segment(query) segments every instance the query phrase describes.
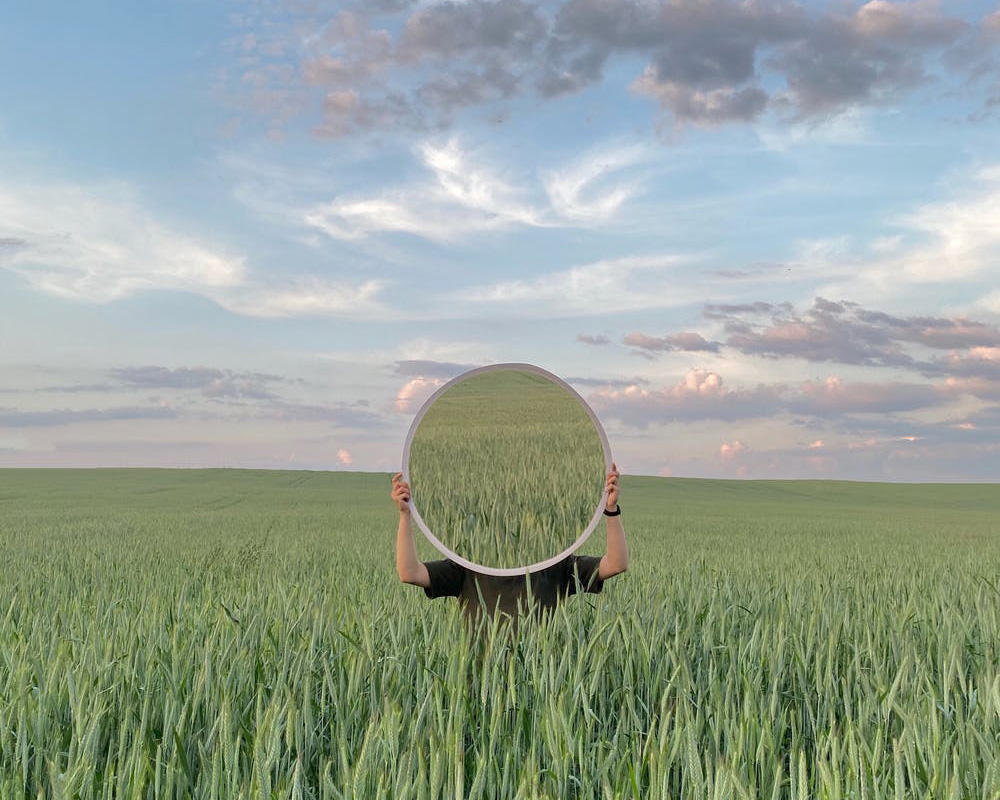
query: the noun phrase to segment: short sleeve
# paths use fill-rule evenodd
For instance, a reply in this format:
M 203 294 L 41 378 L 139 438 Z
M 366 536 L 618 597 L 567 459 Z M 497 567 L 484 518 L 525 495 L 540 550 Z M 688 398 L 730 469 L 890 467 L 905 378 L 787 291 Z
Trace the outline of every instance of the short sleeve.
M 568 594 L 577 594 L 577 584 L 574 568 L 579 578 L 580 588 L 584 592 L 600 593 L 604 582 L 598 575 L 601 557 L 586 555 L 572 555 L 567 559 L 566 576 L 568 587 Z
M 432 599 L 445 596 L 459 596 L 464 582 L 465 570 L 461 565 L 449 559 L 442 559 L 423 563 L 427 569 L 430 580 L 430 585 L 423 588 L 426 596 Z

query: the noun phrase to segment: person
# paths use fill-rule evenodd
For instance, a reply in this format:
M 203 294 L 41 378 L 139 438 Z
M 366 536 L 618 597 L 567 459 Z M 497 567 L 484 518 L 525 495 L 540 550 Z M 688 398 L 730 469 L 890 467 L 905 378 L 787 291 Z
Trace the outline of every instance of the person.
M 450 559 L 422 562 L 417 557 L 413 535 L 409 503 L 411 492 L 400 471 L 392 476 L 391 497 L 400 511 L 396 551 L 397 573 L 402 582 L 423 587 L 427 598 L 454 596 L 459 598 L 466 627 L 477 624 L 485 609 L 490 616 L 503 615 L 516 624 L 519 615 L 530 607 L 538 617 L 568 595 L 580 592 L 600 593 L 606 580 L 627 570 L 629 558 L 618 502 L 620 494 L 618 469 L 614 462 L 606 477 L 607 498 L 604 510 L 607 530 L 606 552 L 603 556 L 571 555 L 549 567 L 529 575 L 493 576 L 471 570 Z

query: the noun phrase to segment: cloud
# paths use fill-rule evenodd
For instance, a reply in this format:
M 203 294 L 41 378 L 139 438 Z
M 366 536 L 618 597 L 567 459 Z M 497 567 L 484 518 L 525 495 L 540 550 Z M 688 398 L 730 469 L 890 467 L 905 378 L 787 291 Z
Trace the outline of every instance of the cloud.
M 245 256 L 225 252 L 159 222 L 143 208 L 133 189 L 120 183 L 87 186 L 38 180 L 21 185 L 0 181 L 0 237 L 10 245 L 0 247 L 0 268 L 12 271 L 43 292 L 75 300 L 98 303 L 116 301 L 143 290 L 187 291 L 208 298 L 234 313 L 263 317 L 330 315 L 346 317 L 384 312 L 376 299 L 386 281 L 336 282 L 313 276 L 301 276 L 285 279 L 255 276 L 247 269 Z
M 425 359 L 396 360 L 394 374 L 414 376 L 421 378 L 435 378 L 448 380 L 475 368 L 478 365 L 437 361 Z
M 822 381 L 806 381 L 799 384 L 800 393 L 785 398 L 784 407 L 795 413 L 804 413 L 819 416 L 830 416 L 854 413 L 888 413 L 937 406 L 947 402 L 940 389 L 932 385 L 895 382 L 874 383 L 868 382 L 845 383 L 838 376 L 831 376 Z
M 652 254 L 597 261 L 527 279 L 518 279 L 486 285 L 466 287 L 450 292 L 445 299 L 451 304 L 478 307 L 474 313 L 496 310 L 515 316 L 537 316 L 543 318 L 570 317 L 612 313 L 647 308 L 660 308 L 687 304 L 697 297 L 695 290 L 679 291 L 677 273 L 679 267 L 697 260 L 695 255 Z
M 838 376 L 829 376 L 823 380 L 760 384 L 750 389 L 730 389 L 719 374 L 702 368 L 692 368 L 678 384 L 660 389 L 646 389 L 633 382 L 621 388 L 609 386 L 597 389 L 588 396 L 588 401 L 600 416 L 617 420 L 628 426 L 645 429 L 650 425 L 699 420 L 750 420 L 792 415 L 805 416 L 805 421 L 847 419 L 856 414 L 895 414 L 901 412 L 945 407 L 962 395 L 971 395 L 992 400 L 1000 400 L 1000 381 L 996 382 L 951 379 L 941 384 L 895 382 L 846 382 Z
M 435 179 L 430 183 L 391 191 L 375 196 L 338 199 L 316 206 L 305 213 L 305 222 L 334 238 L 348 240 L 361 238 L 378 231 L 410 233 L 437 241 L 452 242 L 477 232 L 502 229 L 515 225 L 541 226 L 548 224 L 542 213 L 522 199 L 523 191 L 507 182 L 498 171 L 475 163 L 455 137 L 440 145 L 425 141 L 416 146 L 417 155 Z
M 948 393 L 959 395 L 965 394 L 989 401 L 1000 401 L 1000 379 L 989 379 L 977 377 L 958 378 L 950 377 L 945 380 L 943 390 Z
M 224 253 L 166 227 L 141 210 L 132 191 L 120 183 L 88 188 L 66 183 L 16 186 L 0 181 L 0 232 L 6 240 L 21 242 L 16 248 L 3 248 L 0 267 L 15 272 L 34 286 L 56 295 L 97 302 L 115 300 L 141 289 L 170 289 L 209 292 L 242 284 L 247 279 L 243 257 Z
M 1000 381 L 1000 347 L 970 347 L 966 353 L 960 353 L 954 350 L 946 357 L 935 360 L 934 365 L 938 371 L 954 376 L 969 376 Z
M 426 4 L 393 3 L 381 9 L 359 7 L 332 17 L 302 15 L 285 24 L 280 48 L 272 35 L 257 43 L 241 31 L 230 47 L 241 52 L 238 85 L 249 85 L 249 103 L 266 110 L 272 104 L 278 125 L 319 97 L 324 117 L 316 132 L 326 136 L 346 136 L 372 130 L 439 130 L 451 124 L 462 110 L 529 97 L 549 99 L 602 84 L 611 61 L 640 62 L 628 84 L 632 91 L 655 100 L 673 124 L 715 125 L 756 121 L 768 112 L 786 116 L 786 122 L 824 121 L 863 107 L 891 104 L 944 73 L 976 76 L 990 65 L 987 54 L 995 32 L 995 14 L 973 24 L 949 15 L 932 0 L 803 6 L 790 0 L 745 3 L 738 0 L 674 0 L 665 4 L 642 0 L 573 0 L 549 2 L 467 0 Z M 391 25 L 371 20 L 388 8 L 399 15 Z M 315 33 L 302 37 L 301 30 L 311 24 Z M 282 25 L 269 20 L 270 32 Z
M 720 458 L 727 461 L 732 461 L 738 457 L 749 449 L 741 440 L 735 440 L 728 443 L 724 443 L 720 446 L 719 451 Z
M 59 409 L 26 411 L 10 408 L 0 408 L 0 426 L 16 428 L 58 426 L 89 422 L 106 422 L 124 420 L 147 420 L 176 418 L 177 413 L 173 408 L 158 406 L 148 407 L 134 406 L 100 409 Z
M 204 367 L 186 368 L 188 367 L 172 368 L 157 366 L 114 368 L 107 372 L 125 385 L 147 389 L 198 389 L 206 398 L 229 397 L 260 399 L 275 399 L 277 395 L 264 387 L 268 384 L 285 381 L 281 376 L 258 373 L 238 373 L 228 370 Z
M 331 281 L 314 276 L 292 276 L 279 282 L 275 280 L 265 285 L 256 285 L 215 297 L 219 305 L 234 313 L 263 318 L 313 317 L 320 316 L 369 317 L 387 317 L 391 312 L 379 299 L 379 295 L 390 282 L 382 279 L 368 279 L 356 284 L 346 281 Z
M 583 386 L 616 387 L 624 388 L 630 386 L 649 385 L 649 380 L 638 376 L 628 379 L 597 378 L 589 377 L 567 377 L 563 379 L 568 383 Z
M 866 251 L 848 252 L 845 247 L 833 252 L 816 251 L 805 255 L 806 268 L 820 277 L 824 272 L 830 276 L 819 290 L 822 294 L 845 296 L 879 296 L 890 292 L 898 298 L 908 289 L 925 291 L 928 284 L 950 285 L 963 281 L 973 290 L 980 286 L 985 293 L 977 305 L 995 312 L 997 307 L 989 292 L 995 292 L 995 268 L 1000 256 L 1000 227 L 992 222 L 1000 216 L 1000 165 L 994 164 L 957 176 L 951 198 L 926 204 L 891 219 L 889 223 L 903 232 L 895 236 L 877 238 Z
M 694 332 L 680 332 L 660 337 L 651 336 L 638 332 L 632 332 L 624 336 L 623 343 L 643 351 L 652 352 L 687 351 L 704 351 L 715 352 L 719 350 L 720 343 L 709 341 L 699 334 Z
M 349 465 L 353 463 L 354 459 L 353 455 L 346 448 L 340 448 L 337 453 L 337 458 L 340 464 Z
M 799 314 L 788 304 L 777 305 L 761 302 L 749 304 L 705 305 L 703 313 L 706 318 L 722 322 L 726 333 L 725 344 L 741 353 L 769 358 L 800 358 L 811 361 L 825 361 L 868 366 L 905 367 L 931 376 L 940 374 L 1000 376 L 1000 327 L 963 317 L 953 318 L 918 315 L 902 317 L 863 307 L 851 301 L 832 301 L 817 296 L 810 308 Z M 954 350 L 947 356 L 919 357 L 910 352 L 915 344 L 930 349 L 966 348 L 965 354 Z
M 231 415 L 235 418 L 245 418 L 275 420 L 286 422 L 326 422 L 337 428 L 356 429 L 367 429 L 380 428 L 385 425 L 386 420 L 383 416 L 367 409 L 367 401 L 359 401 L 352 403 L 342 402 L 331 405 L 319 405 L 278 401 L 273 401 L 255 406 L 249 414 Z
M 558 216 L 568 220 L 606 220 L 612 218 L 626 201 L 641 191 L 642 182 L 620 184 L 601 190 L 602 180 L 615 171 L 647 160 L 650 155 L 646 147 L 634 145 L 586 154 L 575 163 L 557 170 L 544 171 L 542 175 L 545 189 L 553 209 Z
M 505 230 L 517 227 L 569 227 L 611 222 L 625 201 L 638 192 L 638 183 L 607 185 L 607 179 L 594 189 L 598 177 L 608 178 L 613 170 L 640 160 L 644 151 L 636 147 L 593 152 L 589 162 L 543 173 L 547 199 L 537 198 L 537 187 L 529 183 L 515 184 L 506 177 L 512 171 L 505 165 L 490 165 L 487 153 L 470 149 L 454 135 L 444 141 L 423 140 L 414 147 L 414 154 L 430 176 L 422 180 L 378 192 L 344 196 L 304 209 L 301 221 L 334 239 L 349 241 L 364 239 L 375 233 L 406 233 L 443 243 L 456 243 L 479 233 Z
M 598 415 L 619 420 L 624 424 L 644 429 L 651 424 L 700 419 L 719 419 L 732 420 L 771 416 L 781 409 L 781 388 L 761 385 L 751 390 L 731 390 L 725 387 L 719 374 L 703 369 L 691 369 L 678 384 L 659 390 L 649 389 L 633 384 L 620 388 L 597 389 L 586 398 Z
M 425 401 L 439 388 L 444 385 L 445 381 L 439 378 L 429 378 L 419 377 L 412 379 L 404 384 L 398 392 L 393 405 L 396 412 L 403 414 L 416 414 Z

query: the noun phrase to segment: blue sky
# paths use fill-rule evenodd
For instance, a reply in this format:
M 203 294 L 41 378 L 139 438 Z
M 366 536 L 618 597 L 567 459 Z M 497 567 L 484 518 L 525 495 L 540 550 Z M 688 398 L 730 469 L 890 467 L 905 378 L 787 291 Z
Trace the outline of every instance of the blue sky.
M 622 472 L 654 475 L 928 481 L 998 480 L 1000 467 L 1000 9 L 995 2 L 737 3 L 726 0 L 515 2 L 228 2 L 96 3 L 22 4 L 0 23 L 0 466 L 222 466 L 395 471 L 406 431 L 423 398 L 465 368 L 500 362 L 532 362 L 571 382 L 601 418 Z

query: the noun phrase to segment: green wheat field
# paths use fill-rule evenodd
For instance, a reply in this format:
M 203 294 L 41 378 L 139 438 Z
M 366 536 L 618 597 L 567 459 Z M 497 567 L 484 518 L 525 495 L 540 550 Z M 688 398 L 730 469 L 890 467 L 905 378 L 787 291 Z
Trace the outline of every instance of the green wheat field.
M 564 552 L 573 545 L 598 511 L 606 478 L 605 458 L 599 434 L 581 402 L 566 389 L 542 375 L 523 370 L 507 369 L 482 372 L 457 382 L 434 401 L 415 431 L 409 454 L 409 481 L 414 505 L 430 531 L 453 552 L 475 564 L 495 568 L 529 567 Z
M 393 554 L 398 517 L 387 474 L 234 470 L 0 470 L 0 799 L 23 798 L 599 798 L 1000 798 L 1000 488 L 996 485 L 899 485 L 840 482 L 720 481 L 621 476 L 621 502 L 631 558 L 630 570 L 608 581 L 602 593 L 571 596 L 553 616 L 524 620 L 515 638 L 503 628 L 465 633 L 455 598 L 428 600 L 419 587 L 398 582 Z M 603 523 L 581 552 L 603 553 Z M 423 560 L 441 557 L 418 535 L 418 553 Z

